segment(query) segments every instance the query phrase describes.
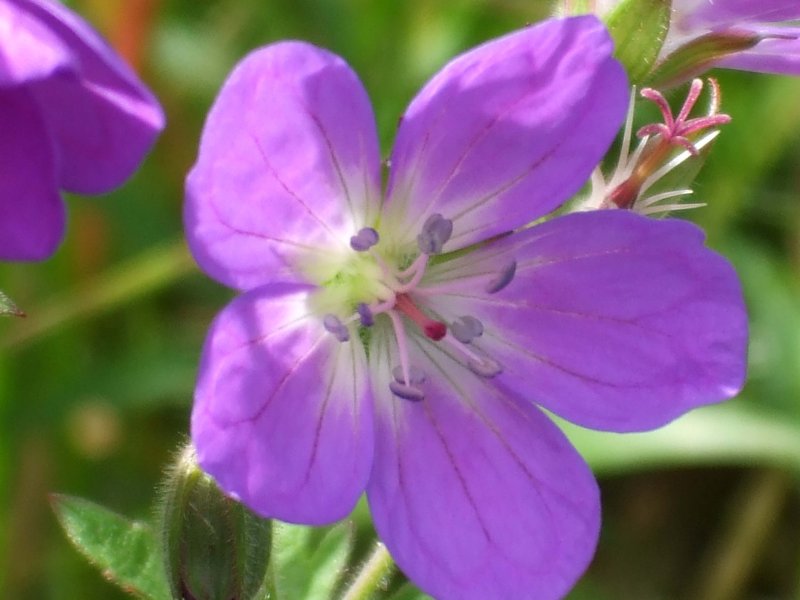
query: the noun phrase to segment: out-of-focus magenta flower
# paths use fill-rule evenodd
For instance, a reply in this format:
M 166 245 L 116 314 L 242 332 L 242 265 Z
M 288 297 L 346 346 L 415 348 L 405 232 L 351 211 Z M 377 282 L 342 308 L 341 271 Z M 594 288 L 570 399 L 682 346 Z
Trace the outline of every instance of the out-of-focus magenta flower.
M 164 117 L 158 102 L 132 71 L 83 20 L 60 4 L 50 0 L 0 0 L 0 153 L 4 167 L 0 171 L 0 260 L 40 260 L 52 254 L 62 238 L 65 226 L 65 211 L 59 190 L 85 194 L 104 193 L 121 184 L 136 168 L 164 125 Z
M 478 47 L 447 64 L 416 96 L 400 122 L 384 194 L 374 117 L 364 88 L 346 62 L 327 51 L 299 42 L 281 42 L 254 52 L 240 63 L 222 88 L 205 124 L 198 159 L 188 178 L 185 223 L 190 246 L 201 268 L 217 280 L 242 292 L 214 320 L 203 350 L 192 418 L 192 437 L 201 466 L 228 492 L 265 517 L 321 525 L 347 516 L 365 489 L 377 530 L 401 568 L 418 586 L 438 599 L 557 598 L 566 593 L 591 560 L 599 529 L 599 497 L 591 471 L 538 405 L 586 427 L 630 432 L 656 427 L 697 406 L 735 395 L 744 378 L 746 319 L 737 277 L 726 261 L 704 247 L 702 231 L 686 222 L 648 219 L 627 210 L 575 213 L 526 227 L 576 194 L 606 151 L 625 115 L 629 90 L 606 30 L 593 15 L 545 22 Z
M 791 24 L 792 20 L 800 19 L 800 2 L 796 0 L 672 0 L 673 16 L 664 49 L 666 53 L 685 43 L 709 34 L 749 38 L 756 36 L 757 42 L 752 48 L 734 53 L 720 59 L 716 66 L 768 73 L 800 75 L 800 26 Z

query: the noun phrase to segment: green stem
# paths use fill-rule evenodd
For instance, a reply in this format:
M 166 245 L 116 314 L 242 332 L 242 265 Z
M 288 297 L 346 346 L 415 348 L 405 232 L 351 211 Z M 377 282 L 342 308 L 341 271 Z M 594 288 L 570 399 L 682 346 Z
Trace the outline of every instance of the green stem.
M 743 482 L 739 491 L 733 498 L 718 535 L 698 569 L 700 579 L 689 597 L 705 600 L 723 600 L 736 597 L 745 589 L 773 531 L 778 524 L 777 518 L 791 491 L 793 480 L 786 471 L 770 470 L 755 473 Z
M 382 584 L 390 573 L 394 565 L 393 561 L 385 546 L 382 543 L 378 542 L 370 556 L 364 564 L 356 577 L 349 586 L 341 600 L 368 600 Z
M 0 338 L 0 353 L 17 351 L 73 321 L 87 318 L 140 298 L 165 287 L 195 270 L 194 264 L 182 238 L 169 244 L 151 249 L 72 289 L 58 294 L 39 306 L 35 306 L 27 311 L 28 318 L 17 320 Z

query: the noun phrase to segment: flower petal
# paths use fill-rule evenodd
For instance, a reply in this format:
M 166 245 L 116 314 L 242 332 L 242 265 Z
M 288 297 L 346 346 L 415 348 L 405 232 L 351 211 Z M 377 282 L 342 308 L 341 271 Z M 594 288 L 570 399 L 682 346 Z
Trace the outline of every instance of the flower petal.
M 597 486 L 587 466 L 553 423 L 535 407 L 503 395 L 427 341 L 418 341 L 411 358 L 426 368 L 425 399 L 418 401 L 403 400 L 388 393 L 387 386 L 375 391 L 382 396 L 376 408 L 376 463 L 366 492 L 376 528 L 400 568 L 419 588 L 440 600 L 484 600 L 488 598 L 534 598 L 541 600 L 561 598 L 587 567 L 595 548 L 599 527 L 599 502 Z
M 715 66 L 757 72 L 800 76 L 800 28 L 778 27 L 766 27 L 762 26 L 751 28 L 756 32 L 763 35 L 773 35 L 778 37 L 764 39 L 751 49 L 732 55 L 721 60 Z
M 33 80 L 49 76 L 57 70 L 75 68 L 69 49 L 39 21 L 25 11 L 18 8 L 12 3 L 0 3 L 0 70 L 0 87 L 8 87 L 26 84 Z
M 350 237 L 376 217 L 378 208 L 380 160 L 374 120 L 366 92 L 354 72 L 340 57 L 305 43 L 285 42 L 265 47 L 247 56 L 236 68 L 223 87 L 209 115 L 203 133 L 198 160 L 188 177 L 185 222 L 190 246 L 199 264 L 213 277 L 232 287 L 247 289 L 275 280 L 299 280 L 298 259 L 310 253 L 348 247 Z
M 65 224 L 65 210 L 57 189 L 54 152 L 44 124 L 41 120 L 31 97 L 24 89 L 5 89 L 0 95 L 0 154 L 3 158 L 3 165 L 0 171 L 0 260 L 41 260 L 52 254 L 63 236 Z
M 712 29 L 729 25 L 734 26 L 747 26 L 749 22 L 771 22 L 786 21 L 800 18 L 800 4 L 795 0 L 719 0 L 712 2 L 705 0 L 673 0 L 672 5 L 673 13 L 682 25 L 689 27 L 703 27 Z
M 58 3 L 39 0 L 13 0 L 14 4 L 37 20 L 68 47 L 73 56 L 76 67 L 74 72 L 39 80 L 31 86 L 60 150 L 60 186 L 68 191 L 87 194 L 104 193 L 118 186 L 131 175 L 153 143 L 164 124 L 163 112 L 155 98 L 130 69 L 87 23 Z
M 501 364 L 504 370 L 497 381 L 575 423 L 592 428 L 619 431 L 644 430 L 660 426 L 692 408 L 734 396 L 742 386 L 746 368 L 747 318 L 738 279 L 729 262 L 703 246 L 703 233 L 693 224 L 675 220 L 651 220 L 626 211 L 608 210 L 559 217 L 483 249 L 452 264 L 447 277 L 456 278 L 467 270 L 480 271 L 500 255 L 518 260 L 515 280 L 497 294 L 484 294 L 480 279 L 464 279 L 438 301 L 455 314 L 470 314 L 482 320 L 485 332 L 476 345 Z
M 223 489 L 263 516 L 307 524 L 324 524 L 343 518 L 352 510 L 366 483 L 372 460 L 372 412 L 363 347 L 355 341 L 340 343 L 324 329 L 320 319 L 306 314 L 307 287 L 274 285 L 256 289 L 234 300 L 215 320 L 204 347 L 192 416 L 192 437 L 201 467 L 215 478 Z
M 389 209 L 410 214 L 408 236 L 415 236 L 429 213 L 438 212 L 455 222 L 453 238 L 459 247 L 523 225 L 553 210 L 581 187 L 614 138 L 625 115 L 629 93 L 623 68 L 612 58 L 612 42 L 602 23 L 592 15 L 544 22 L 480 46 L 452 61 L 422 89 L 403 116 L 391 161 L 392 174 L 389 186 Z

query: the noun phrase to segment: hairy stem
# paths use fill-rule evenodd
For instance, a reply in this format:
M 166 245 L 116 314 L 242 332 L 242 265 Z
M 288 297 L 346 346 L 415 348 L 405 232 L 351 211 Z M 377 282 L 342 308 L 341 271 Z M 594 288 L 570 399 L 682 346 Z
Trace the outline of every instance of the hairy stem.
M 389 574 L 394 566 L 392 559 L 383 543 L 378 542 L 375 547 L 372 553 L 363 565 L 355 579 L 351 582 L 341 600 L 367 600 L 372 597 L 375 592 Z

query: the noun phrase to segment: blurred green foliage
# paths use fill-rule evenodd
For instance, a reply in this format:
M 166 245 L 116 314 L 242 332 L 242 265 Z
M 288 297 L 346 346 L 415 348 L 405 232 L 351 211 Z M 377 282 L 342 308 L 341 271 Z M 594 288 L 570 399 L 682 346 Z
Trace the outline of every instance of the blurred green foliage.
M 47 502 L 51 491 L 85 497 L 136 519 L 150 519 L 154 490 L 165 463 L 187 430 L 196 363 L 207 325 L 232 293 L 201 276 L 187 256 L 181 237 L 182 183 L 194 158 L 205 113 L 228 70 L 249 50 L 278 39 L 301 38 L 332 49 L 354 65 L 373 99 L 382 142 L 387 152 L 399 116 L 417 88 L 450 57 L 467 48 L 544 16 L 547 2 L 505 0 L 76 0 L 72 3 L 136 63 L 165 106 L 169 126 L 148 160 L 126 186 L 104 198 L 69 198 L 69 228 L 66 242 L 53 259 L 41 264 L 0 266 L 0 286 L 28 316 L 0 319 L 0 587 L 3 599 L 62 600 L 127 597 L 100 577 L 66 541 Z M 791 453 L 800 431 L 800 80 L 730 72 L 719 73 L 725 109 L 734 119 L 717 140 L 695 187 L 697 199 L 709 205 L 688 215 L 707 228 L 710 244 L 731 259 L 741 275 L 751 317 L 750 376 L 741 399 L 689 420 L 643 438 L 585 439 L 580 431 L 572 433 L 602 477 L 605 505 L 604 529 L 596 561 L 574 594 L 574 600 L 632 598 L 800 598 L 800 470 Z M 361 532 L 368 528 L 363 506 L 355 516 Z M 364 554 L 371 540 L 356 539 L 356 556 Z M 415 596 L 395 580 L 398 597 Z

